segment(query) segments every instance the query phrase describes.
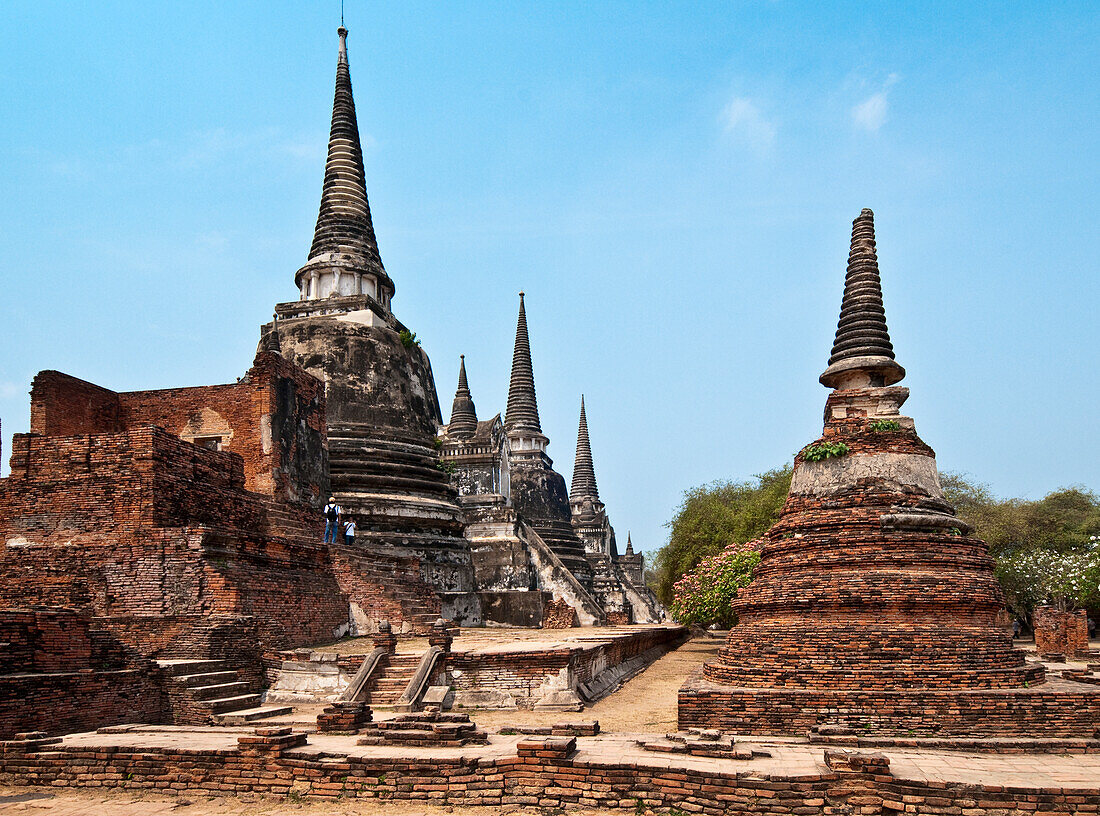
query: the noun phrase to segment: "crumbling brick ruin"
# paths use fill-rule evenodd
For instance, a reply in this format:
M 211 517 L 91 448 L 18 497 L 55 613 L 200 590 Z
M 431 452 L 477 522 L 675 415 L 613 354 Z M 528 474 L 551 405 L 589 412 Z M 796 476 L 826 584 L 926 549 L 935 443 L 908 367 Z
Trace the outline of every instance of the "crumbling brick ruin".
M 1100 690 L 1077 683 L 1070 688 L 1046 686 L 1043 666 L 1026 664 L 997 618 L 1005 604 L 986 547 L 955 514 L 941 490 L 933 452 L 915 433 L 913 420 L 898 413 L 909 391 L 895 385 L 906 373 L 895 360 L 885 321 L 871 210 L 864 210 L 855 221 L 842 307 L 833 352 L 820 382 L 833 390 L 826 402 L 824 435 L 796 456 L 791 488 L 778 522 L 768 531 L 754 579 L 733 604 L 739 618 L 720 656 L 680 690 L 680 727 L 700 725 L 754 733 L 799 733 L 824 725 L 888 732 L 991 733 L 1027 734 L 1042 726 L 1044 733 L 1092 735 L 1100 710 Z
M 276 354 L 260 353 L 244 378 L 232 385 L 117 393 L 57 372 L 41 372 L 32 386 L 31 432 L 14 436 L 10 478 L 0 480 L 0 533 L 6 545 L 0 560 L 0 603 L 7 607 L 65 606 L 95 617 L 138 653 L 156 656 L 210 657 L 212 621 L 223 615 L 253 615 L 260 647 L 287 647 L 329 638 L 347 624 L 347 607 L 329 567 L 327 550 L 318 543 L 316 509 L 326 489 L 324 395 L 319 381 Z

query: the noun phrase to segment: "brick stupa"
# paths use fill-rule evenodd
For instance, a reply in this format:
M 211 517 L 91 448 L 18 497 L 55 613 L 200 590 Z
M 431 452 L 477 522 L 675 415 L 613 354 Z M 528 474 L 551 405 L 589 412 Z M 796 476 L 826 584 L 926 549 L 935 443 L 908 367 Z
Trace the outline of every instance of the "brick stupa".
M 841 313 L 832 354 L 820 382 L 833 390 L 826 401 L 823 436 L 796 455 L 791 489 L 778 522 L 767 532 L 755 578 L 733 604 L 739 618 L 717 660 L 704 666 L 679 692 L 679 725 L 717 727 L 745 733 L 792 734 L 823 725 L 881 733 L 1094 734 L 1100 709 L 1100 689 L 1059 680 L 1047 683 L 1042 665 L 1027 663 L 997 619 L 1005 605 L 986 546 L 956 514 L 941 490 L 934 452 L 916 435 L 913 420 L 898 413 L 909 391 L 895 385 L 906 373 L 896 361 L 885 320 L 871 210 L 864 209 L 855 221 Z M 833 454 L 821 459 L 822 448 L 831 446 Z

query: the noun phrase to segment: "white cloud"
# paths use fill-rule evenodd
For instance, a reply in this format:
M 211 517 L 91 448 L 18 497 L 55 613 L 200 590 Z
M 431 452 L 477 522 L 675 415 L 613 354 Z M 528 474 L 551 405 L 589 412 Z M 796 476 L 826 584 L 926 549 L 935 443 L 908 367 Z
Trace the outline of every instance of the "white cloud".
M 888 93 L 889 89 L 898 79 L 897 74 L 890 74 L 879 91 L 872 94 L 863 101 L 852 108 L 852 117 L 854 123 L 857 127 L 872 133 L 877 133 L 885 123 L 888 117 L 889 107 Z
M 852 109 L 853 120 L 857 126 L 870 132 L 877 132 L 886 121 L 888 110 L 888 102 L 885 90 L 872 95 Z
M 762 153 L 768 151 L 774 143 L 776 132 L 776 125 L 766 118 L 756 104 L 750 98 L 738 97 L 730 101 L 723 111 L 721 117 L 725 132 L 741 138 L 755 151 Z

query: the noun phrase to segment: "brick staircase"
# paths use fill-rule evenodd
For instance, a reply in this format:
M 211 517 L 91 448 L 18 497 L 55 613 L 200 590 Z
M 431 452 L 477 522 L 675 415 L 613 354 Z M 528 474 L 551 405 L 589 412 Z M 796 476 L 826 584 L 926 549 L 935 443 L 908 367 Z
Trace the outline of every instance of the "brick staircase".
M 355 546 L 332 545 L 329 549 L 338 568 L 337 579 L 343 592 L 368 616 L 380 620 L 388 620 L 399 627 L 403 623 L 410 624 L 414 632 L 425 633 L 440 616 L 441 608 L 440 597 L 432 586 L 421 578 L 418 559 L 386 554 L 365 546 L 370 542 L 370 533 L 357 537 Z
M 372 708 L 379 709 L 393 708 L 415 674 L 423 655 L 418 653 L 400 653 L 387 656 L 384 664 L 372 679 L 368 690 L 367 701 Z
M 360 745 L 397 745 L 443 747 L 458 747 L 470 744 L 484 744 L 488 742 L 487 733 L 476 727 L 467 714 L 445 714 L 436 710 L 398 716 L 393 719 L 367 723 L 359 729 L 360 737 L 356 743 Z
M 261 706 L 262 696 L 255 690 L 253 682 L 242 678 L 247 672 L 227 660 L 159 660 L 158 664 L 165 677 L 173 723 L 179 725 L 203 725 L 223 721 L 228 715 L 243 722 L 288 713 L 291 707 Z

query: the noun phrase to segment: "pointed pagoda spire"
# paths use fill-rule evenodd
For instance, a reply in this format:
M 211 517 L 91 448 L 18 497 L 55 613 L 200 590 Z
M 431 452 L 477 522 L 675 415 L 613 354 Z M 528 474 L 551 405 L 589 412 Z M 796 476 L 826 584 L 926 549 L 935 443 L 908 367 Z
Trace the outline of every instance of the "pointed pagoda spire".
M 586 418 L 584 398 L 582 394 L 576 453 L 570 493 L 570 500 L 575 501 L 581 498 L 599 499 L 598 491 L 595 476 Z
M 452 408 L 450 420 L 447 430 L 450 435 L 464 439 L 468 438 L 476 432 L 477 426 L 476 410 L 468 384 L 464 361 L 464 355 L 460 355 L 460 367 L 458 385 Z
M 524 301 L 524 292 L 519 292 L 520 303 L 509 390 L 504 427 L 509 431 L 533 432 L 541 435 L 541 429 L 536 398 Z
M 875 240 L 873 212 L 865 208 L 853 222 L 852 239 L 840 316 L 828 368 L 819 378 L 822 384 L 830 388 L 873 387 L 892 385 L 904 378 L 905 370 L 896 362 L 886 323 Z
M 392 296 L 392 282 L 386 274 L 378 250 L 367 195 L 363 156 L 352 91 L 346 45 L 347 29 L 342 26 L 338 29 L 339 51 L 330 134 L 321 201 L 313 239 L 306 265 L 298 274 L 299 283 L 303 274 L 320 264 L 339 267 L 343 272 L 372 276 Z
M 628 530 L 628 539 L 624 556 L 633 556 L 634 553 L 631 538 L 631 534 Z

